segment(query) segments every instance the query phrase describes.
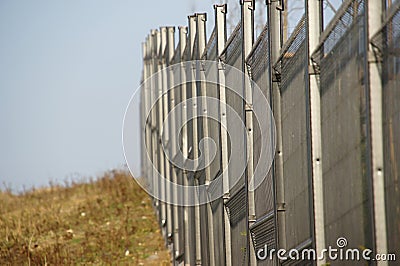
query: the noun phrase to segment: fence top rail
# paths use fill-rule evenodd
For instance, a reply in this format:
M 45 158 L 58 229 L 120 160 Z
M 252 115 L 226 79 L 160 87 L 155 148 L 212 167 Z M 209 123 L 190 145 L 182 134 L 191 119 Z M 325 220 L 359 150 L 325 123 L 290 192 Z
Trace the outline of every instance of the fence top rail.
M 198 58 L 199 56 L 199 51 L 198 47 L 199 35 L 197 31 L 194 38 L 193 48 L 190 49 L 194 49 L 191 52 L 191 60 L 195 60 L 200 58 Z
M 270 61 L 269 46 L 269 37 L 268 32 L 269 28 L 267 23 L 264 28 L 259 37 L 255 43 L 252 50 L 249 55 L 246 59 L 246 66 L 250 76 L 253 80 L 257 80 L 261 76 L 264 71 L 266 64 L 267 64 L 269 68 Z
M 230 45 L 235 39 L 240 32 L 242 22 L 240 20 L 239 22 L 233 31 L 228 40 L 220 56 L 220 58 L 222 61 L 226 61 L 223 59 L 225 59 L 227 51 L 228 50 Z
M 400 9 L 400 1 L 397 1 L 389 7 L 386 13 L 385 19 L 383 24 L 385 24 L 389 22 L 396 14 Z
M 179 63 L 180 59 L 180 50 L 181 42 L 179 41 L 174 51 L 174 55 L 171 61 L 171 64 L 174 64 Z
M 216 29 L 215 26 L 212 32 L 208 42 L 207 43 L 204 51 L 201 57 L 201 59 L 206 59 L 208 54 L 211 52 L 214 48 L 216 44 Z
M 362 0 L 346 0 L 340 7 L 332 19 L 329 23 L 326 28 L 321 34 L 319 39 L 319 43 L 315 50 L 314 50 L 312 54 L 312 58 L 315 59 L 314 57 L 319 54 L 324 44 L 331 36 L 339 26 L 341 23 L 343 28 L 348 28 L 355 22 L 354 18 L 348 26 L 343 20 L 347 14 L 353 17 L 358 16 L 364 12 L 364 4 L 362 11 L 358 8 L 357 10 L 351 9 L 351 5 L 357 3 L 357 7 L 362 3 L 366 1 Z M 338 39 L 340 39 L 340 35 Z M 313 61 L 317 62 L 316 60 Z
M 400 10 L 400 1 L 398 1 L 392 5 L 387 11 L 386 16 L 379 30 L 375 33 L 371 39 L 371 44 L 377 48 L 380 49 L 384 48 L 379 44 L 380 39 L 381 41 L 382 33 L 390 22 L 392 21 L 394 17 Z
M 303 30 L 304 32 L 305 26 L 305 15 L 303 15 L 298 24 L 297 24 L 295 29 L 288 40 L 287 40 L 283 46 L 280 51 L 280 55 L 276 62 L 274 63 L 273 68 L 276 70 L 280 69 L 280 64 L 284 58 L 288 56 L 291 57 L 293 52 L 294 51 L 290 51 L 293 47 L 298 48 L 299 44 L 298 38 L 301 38 L 301 34 Z
M 342 3 L 338 10 L 327 26 L 325 30 L 321 33 L 320 38 L 320 45 L 328 38 L 330 34 L 335 28 L 338 23 L 340 23 L 341 19 L 345 14 L 348 10 L 349 6 L 354 2 L 360 0 L 346 0 L 346 1 Z
M 269 28 L 267 24 L 266 23 L 262 31 L 254 44 L 252 49 L 246 59 L 246 63 L 253 57 L 257 50 L 259 45 L 261 44 L 265 37 L 268 33 Z
M 183 50 L 181 58 L 181 62 L 184 61 L 186 61 L 189 56 L 188 57 L 189 47 L 189 36 L 187 36 L 186 40 L 187 38 L 186 44 Z

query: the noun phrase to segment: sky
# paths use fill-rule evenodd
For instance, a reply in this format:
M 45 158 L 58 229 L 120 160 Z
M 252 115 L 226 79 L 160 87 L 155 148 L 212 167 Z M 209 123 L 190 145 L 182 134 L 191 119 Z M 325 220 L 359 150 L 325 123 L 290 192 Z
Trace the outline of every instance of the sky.
M 9 186 L 18 191 L 25 187 L 48 185 L 50 180 L 61 182 L 67 178 L 88 177 L 95 177 L 112 168 L 119 168 L 125 163 L 122 146 L 122 122 L 129 99 L 139 85 L 142 65 L 141 43 L 151 29 L 164 25 L 187 25 L 187 16 L 194 10 L 212 12 L 212 2 L 203 0 L 192 3 L 186 0 L 159 1 L 107 0 L 34 0 L 0 0 L 0 187 Z
M 125 163 L 122 145 L 122 126 L 124 114 L 130 98 L 139 86 L 142 66 L 141 44 L 150 30 L 164 26 L 187 25 L 187 15 L 197 12 L 208 12 L 208 35 L 214 26 L 212 4 L 221 1 L 203 0 L 163 0 L 145 1 L 123 0 L 0 0 L 0 188 L 10 187 L 17 191 L 21 191 L 23 187 L 48 185 L 50 180 L 62 183 L 66 179 L 85 177 L 95 177 L 108 170 L 122 167 Z M 238 0 L 230 0 L 228 16 L 237 18 L 238 7 L 234 8 L 231 4 L 238 5 Z

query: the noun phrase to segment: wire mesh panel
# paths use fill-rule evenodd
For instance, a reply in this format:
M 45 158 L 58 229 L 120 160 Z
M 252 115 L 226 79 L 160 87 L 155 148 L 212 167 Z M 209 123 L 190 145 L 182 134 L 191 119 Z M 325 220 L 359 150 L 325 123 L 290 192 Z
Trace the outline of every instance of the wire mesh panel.
M 307 101 L 306 82 L 307 52 L 305 40 L 306 34 L 304 16 L 289 40 L 285 45 L 279 61 L 278 69 L 281 74 L 280 90 L 281 92 L 281 110 L 283 167 L 284 189 L 286 213 L 286 238 L 287 248 L 294 248 L 310 238 L 312 234 L 311 229 L 311 214 L 309 197 L 311 192 L 311 186 L 309 182 L 308 144 L 307 119 Z
M 400 209 L 399 205 L 400 199 L 400 186 L 399 182 L 400 172 L 400 81 L 400 1 L 388 11 L 388 16 L 384 25 L 380 32 L 373 37 L 372 44 L 378 48 L 383 60 L 382 69 L 383 91 L 383 101 L 384 163 L 386 201 L 388 252 L 395 252 L 400 250 Z
M 280 68 L 281 78 L 280 88 L 282 97 L 281 109 L 282 119 L 283 175 L 284 179 L 284 189 L 286 209 L 286 239 L 288 248 L 294 248 L 311 237 L 310 226 L 310 212 L 309 195 L 311 187 L 309 185 L 309 174 L 307 156 L 307 132 L 306 103 L 308 99 L 306 99 L 305 74 L 307 63 L 307 53 L 305 43 L 305 23 L 303 18 L 298 25 L 281 56 Z
M 184 208 L 181 206 L 177 206 L 177 212 L 178 220 L 173 220 L 174 224 L 178 224 L 178 231 L 176 232 L 179 237 L 178 241 L 178 250 L 175 246 L 175 252 L 177 252 L 173 255 L 177 258 L 177 262 L 183 259 L 184 249 Z M 182 79 L 181 71 L 182 73 L 182 68 L 179 63 L 182 61 L 181 55 L 182 49 L 186 49 L 179 42 L 174 54 L 174 57 L 171 63 L 173 65 L 172 70 L 172 74 L 177 81 Z M 171 89 L 171 93 L 173 93 L 173 102 L 171 108 L 182 108 L 180 104 L 182 103 L 182 86 L 179 85 Z M 176 178 L 179 185 L 184 185 L 183 180 L 183 171 L 178 167 L 172 167 L 172 171 L 175 171 Z M 179 129 L 175 128 L 175 136 L 178 147 L 183 147 L 182 138 L 179 137 L 180 132 Z M 175 114 L 175 125 L 178 125 L 182 119 L 181 111 L 177 111 Z M 177 196 L 179 202 L 184 202 L 183 196 L 180 192 Z M 176 154 L 172 154 L 173 158 L 175 158 Z M 176 234 L 173 236 L 176 237 Z
M 229 170 L 230 193 L 231 197 L 228 203 L 227 207 L 230 213 L 232 253 L 232 261 L 233 265 L 243 265 L 246 263 L 247 245 L 247 229 L 245 190 L 245 177 L 244 173 L 245 165 L 245 157 L 236 156 L 236 161 L 232 161 L 233 157 L 231 153 L 233 146 L 239 147 L 239 150 L 245 151 L 245 135 L 238 143 L 232 143 L 230 138 L 228 142 Z M 232 109 L 227 109 L 227 132 L 242 131 L 242 125 L 239 123 L 244 123 L 244 112 L 243 97 L 237 94 L 234 90 L 242 92 L 243 88 L 243 76 L 237 74 L 242 72 L 227 67 L 225 73 L 225 80 L 227 81 L 226 94 L 226 105 Z M 243 45 L 243 35 L 241 22 L 239 22 L 226 44 L 224 51 L 221 56 L 222 61 L 228 65 L 242 71 L 243 65 L 242 51 Z M 232 177 L 233 172 L 236 174 L 243 171 L 243 175 L 238 178 Z M 235 112 L 241 121 L 234 121 L 230 119 L 236 115 L 231 112 Z M 230 88 L 228 83 L 238 87 L 234 88 Z
M 218 104 L 219 94 L 217 84 L 210 82 L 204 82 L 202 86 L 205 86 L 205 95 L 207 98 L 203 104 L 206 103 L 202 107 L 209 116 L 204 118 L 203 121 L 207 126 L 207 132 L 204 133 L 215 143 L 216 152 L 214 158 L 209 158 L 211 161 L 207 169 L 209 176 L 211 182 L 208 191 L 212 198 L 222 194 L 222 185 L 221 178 L 217 179 L 221 172 L 221 156 L 220 133 L 220 122 L 211 118 L 218 116 L 219 110 L 219 102 Z M 208 230 L 213 232 L 214 244 L 207 248 L 213 249 L 215 262 L 216 265 L 225 265 L 224 242 L 224 233 L 223 200 L 224 199 L 220 198 L 211 203 L 211 212 L 207 213 L 212 215 L 211 224 L 207 224 Z M 217 80 L 216 77 L 218 69 L 214 65 L 210 65 L 209 61 L 216 61 L 217 59 L 216 41 L 217 41 L 215 28 L 214 29 L 206 46 L 202 59 L 205 60 L 203 64 L 204 80 Z
M 255 224 L 250 228 L 252 239 L 254 243 L 255 250 L 258 250 L 267 245 L 269 249 L 275 248 L 276 244 L 275 239 L 275 231 L 274 196 L 274 192 L 272 176 L 272 169 L 268 172 L 264 173 L 266 176 L 260 185 L 255 189 L 255 209 L 257 220 Z M 268 26 L 266 25 L 260 35 L 253 47 L 253 49 L 246 61 L 249 71 L 249 75 L 262 92 L 264 97 L 270 102 L 270 72 L 269 43 Z M 269 133 L 273 129 L 261 128 L 258 119 L 267 119 L 264 117 L 253 117 L 253 132 L 254 141 L 253 150 L 254 166 L 268 163 L 260 161 L 261 148 L 267 148 L 262 146 L 262 134 L 267 135 L 264 137 L 271 137 Z M 274 265 L 274 260 L 258 260 L 258 265 Z M 263 108 L 267 108 L 266 106 L 262 107 L 257 105 L 262 105 L 261 99 L 254 98 L 253 103 L 254 107 Z
M 220 171 L 221 157 L 221 148 L 219 139 L 220 133 L 220 122 L 210 118 L 206 118 L 208 126 L 208 137 L 214 141 L 216 150 L 216 156 L 212 158 L 211 163 L 209 167 L 210 175 L 211 180 L 216 178 Z M 215 104 L 219 98 L 219 94 L 218 90 L 217 85 L 210 82 L 205 82 L 206 90 L 206 94 L 205 96 L 216 100 L 215 102 L 207 101 L 208 105 L 205 112 L 213 114 L 219 114 L 219 104 Z M 212 34 L 204 52 L 203 59 L 210 61 L 217 61 L 216 40 L 215 28 Z M 205 72 L 205 80 L 216 80 L 217 70 L 215 67 L 209 66 L 206 62 L 204 66 Z
M 185 263 L 195 264 L 196 238 L 195 234 L 196 230 L 195 221 L 195 207 L 184 207 L 184 213 L 185 225 L 184 229 L 185 233 L 185 250 L 184 248 L 185 256 Z M 183 63 L 181 69 L 185 78 L 181 78 L 183 83 L 180 90 L 181 94 L 181 101 L 184 102 L 192 97 L 191 84 L 187 81 L 190 77 L 192 69 L 187 64 Z M 189 158 L 192 158 L 193 150 L 192 152 L 193 134 L 193 123 L 186 123 L 183 127 L 183 131 L 187 130 L 186 131 L 186 135 L 181 136 L 182 140 L 180 141 L 184 141 L 188 144 L 187 151 Z M 189 37 L 188 35 L 184 50 L 182 54 L 181 62 L 185 62 L 191 60 L 190 53 L 190 46 Z M 184 181 L 188 187 L 194 185 L 194 176 L 193 172 L 186 171 L 182 173 Z M 191 116 L 192 109 L 187 102 L 182 105 L 182 115 L 185 115 L 186 119 Z M 186 189 L 184 196 L 187 200 L 193 197 L 193 195 L 188 194 L 188 191 Z M 182 120 L 183 124 L 185 122 L 183 118 Z M 182 150 L 186 147 L 182 146 Z
M 227 67 L 225 73 L 225 80 L 227 81 L 226 94 L 226 103 L 228 107 L 232 108 L 231 110 L 237 114 L 244 124 L 244 111 L 243 98 L 234 91 L 241 91 L 243 87 L 243 77 L 240 75 L 238 76 L 239 71 L 232 69 L 234 68 L 242 71 L 242 63 L 243 61 L 242 56 L 243 38 L 241 22 L 239 22 L 229 39 L 221 56 L 222 61 L 231 67 Z M 242 129 L 239 121 L 233 121 L 229 119 L 235 115 L 230 113 L 228 108 L 227 113 L 228 122 L 227 122 L 228 132 Z M 236 193 L 244 184 L 244 175 L 239 180 L 230 178 L 231 194 Z M 229 172 L 232 173 L 236 172 L 242 165 L 244 168 L 245 158 L 243 157 L 243 161 L 230 162 L 229 167 Z M 244 141 L 244 136 L 243 139 L 240 143 L 234 143 L 228 142 L 228 155 L 231 160 L 232 155 L 230 153 L 232 149 L 232 145 L 238 146 L 240 150 L 245 150 Z M 230 88 L 228 83 L 238 87 L 235 88 Z
M 247 60 L 250 76 L 261 90 L 265 98 L 270 102 L 270 73 L 269 69 L 270 65 L 269 52 L 269 47 L 268 28 L 266 25 L 254 46 L 253 50 Z M 261 217 L 272 211 L 274 207 L 274 200 L 272 176 L 272 171 L 265 173 L 267 176 L 256 190 L 255 193 L 255 198 L 256 216 Z M 264 117 L 260 118 L 254 117 L 253 119 L 254 123 L 253 128 L 254 145 L 253 149 L 254 155 L 254 165 L 266 163 L 267 162 L 260 162 L 259 160 L 261 152 L 261 134 L 268 134 L 267 129 L 261 129 L 259 124 L 257 123 L 258 119 L 267 119 Z M 258 99 L 253 99 L 253 106 L 264 104 Z
M 321 113 L 323 168 L 323 175 L 326 246 L 336 246 L 336 242 L 339 237 L 346 237 L 350 248 L 366 247 L 372 249 L 371 199 L 370 184 L 368 127 L 367 92 L 366 83 L 368 78 L 366 71 L 366 44 L 365 1 L 348 1 L 341 9 L 327 28 L 330 32 L 322 34 L 323 40 L 319 49 L 312 57 L 319 64 L 320 70 Z M 352 266 L 358 262 L 352 261 L 347 264 Z
M 226 207 L 228 211 L 229 218 L 231 225 L 232 256 L 232 265 L 246 265 L 247 259 L 247 235 L 246 212 L 246 189 L 243 185 L 229 200 L 226 204 Z
M 201 259 L 202 265 L 210 265 L 210 256 L 209 235 L 211 232 L 211 227 L 208 223 L 208 219 L 207 206 L 208 205 L 204 204 L 198 207 L 201 209 L 199 210 L 200 214 L 200 227 L 201 237 L 200 235 L 201 243 Z

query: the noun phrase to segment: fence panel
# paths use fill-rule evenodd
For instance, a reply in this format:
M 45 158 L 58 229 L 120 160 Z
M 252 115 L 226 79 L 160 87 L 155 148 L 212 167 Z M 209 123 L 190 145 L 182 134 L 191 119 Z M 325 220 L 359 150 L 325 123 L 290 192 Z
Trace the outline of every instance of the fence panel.
M 271 168 L 255 191 L 255 208 L 257 220 L 255 224 L 250 229 L 253 242 L 256 250 L 263 248 L 267 245 L 269 249 L 276 248 L 275 233 L 275 227 L 274 196 L 273 169 Z M 248 66 L 250 78 L 256 83 L 252 86 L 258 86 L 262 93 L 269 103 L 271 102 L 270 91 L 270 71 L 269 44 L 268 25 L 266 25 L 260 35 L 254 46 L 252 51 L 246 61 Z M 272 137 L 270 133 L 274 134 L 271 129 L 261 128 L 258 119 L 268 119 L 264 117 L 256 117 L 254 114 L 253 119 L 254 123 L 253 128 L 254 145 L 253 149 L 254 155 L 254 166 L 267 163 L 259 161 L 262 147 L 261 137 L 263 133 L 265 137 Z M 260 99 L 255 98 L 252 103 L 256 109 L 269 108 L 265 106 L 262 108 Z M 275 260 L 266 260 L 258 261 L 258 265 L 275 265 Z
M 307 131 L 307 106 L 308 100 L 306 96 L 306 84 L 307 80 L 306 75 L 307 59 L 305 18 L 303 17 L 289 41 L 283 50 L 280 60 L 280 66 L 281 80 L 280 84 L 281 100 L 282 143 L 284 188 L 286 215 L 286 240 L 288 248 L 295 248 L 311 238 L 311 215 L 310 202 L 311 184 L 309 183 L 310 171 L 309 171 L 307 139 L 309 135 Z
M 247 63 L 249 67 L 249 72 L 252 79 L 262 92 L 267 101 L 270 102 L 270 93 L 269 66 L 270 62 L 269 55 L 269 43 L 267 31 L 268 31 L 267 25 L 262 32 L 254 47 L 252 52 L 247 60 Z M 274 206 L 273 198 L 274 198 L 273 192 L 272 171 L 266 173 L 267 176 L 256 190 L 255 195 L 256 216 L 261 217 L 267 214 L 273 210 Z M 261 129 L 259 124 L 257 123 L 257 119 L 267 119 L 254 116 L 253 120 L 254 122 L 253 130 L 254 142 L 254 164 L 255 166 L 260 163 L 265 163 L 259 161 L 261 152 L 261 134 L 263 133 L 270 137 L 268 132 L 262 132 L 268 129 Z M 262 104 L 258 99 L 254 99 L 253 104 L 254 106 Z
M 234 92 L 234 88 L 230 88 L 229 85 L 239 86 L 239 91 L 243 86 L 242 76 L 238 76 L 239 72 L 232 69 L 232 67 L 241 71 L 242 69 L 243 58 L 242 57 L 243 39 L 242 26 L 241 28 L 241 21 L 236 27 L 231 36 L 228 40 L 224 51 L 221 57 L 224 62 L 231 67 L 226 68 L 225 74 L 226 86 L 226 103 L 228 107 L 232 108 L 232 111 L 236 112 L 244 125 L 244 105 L 243 97 Z M 228 133 L 237 130 L 241 131 L 241 126 L 238 121 L 232 121 L 230 118 L 234 117 L 234 114 L 230 113 L 228 108 L 227 113 L 227 120 Z M 240 180 L 230 178 L 231 194 L 235 194 L 240 189 L 244 186 L 244 175 L 238 179 Z M 234 173 L 238 172 L 238 169 L 245 167 L 245 160 L 244 156 L 242 158 L 238 158 L 238 161 L 230 161 L 229 166 L 229 172 Z M 228 143 L 229 159 L 233 158 L 230 153 L 233 145 L 237 146 L 241 150 L 245 150 L 244 137 L 240 143 L 231 143 L 228 135 L 229 142 Z
M 387 18 L 381 30 L 373 38 L 372 43 L 379 51 L 382 57 L 383 104 L 384 164 L 385 185 L 386 195 L 386 214 L 388 245 L 388 252 L 394 252 L 400 250 L 400 215 L 400 210 L 399 206 L 400 198 L 400 186 L 399 182 L 400 170 L 400 79 L 400 2 L 398 2 L 390 8 L 387 13 Z M 396 265 L 393 261 L 391 265 Z
M 325 209 L 325 233 L 327 246 L 336 246 L 336 242 L 339 237 L 345 236 L 348 241 L 348 247 L 354 248 L 363 247 L 372 248 L 372 211 L 370 185 L 370 171 L 369 167 L 370 149 L 368 130 L 367 74 L 366 67 L 366 42 L 365 1 L 349 1 L 328 27 L 331 31 L 323 42 L 318 52 L 312 56 L 319 62 L 320 72 L 321 113 L 322 133 L 323 170 L 324 203 Z M 358 263 L 353 261 L 351 262 L 343 262 L 343 265 L 353 265 Z
M 184 239 L 185 235 L 184 230 L 184 207 L 178 205 L 176 209 L 177 212 L 178 220 L 174 220 L 173 223 L 176 224 L 177 232 L 175 232 L 179 237 L 176 241 L 179 248 L 175 247 L 175 253 L 174 255 L 177 261 L 182 261 L 184 252 Z M 182 76 L 181 72 L 182 70 L 180 64 L 182 60 L 181 56 L 182 52 L 185 48 L 181 42 L 179 42 L 175 50 L 173 59 L 171 63 L 172 67 L 172 76 L 176 81 L 181 80 Z M 171 93 L 173 94 L 173 102 L 171 108 L 180 108 L 180 111 L 175 111 L 175 125 L 179 124 L 182 119 L 182 109 L 181 105 L 182 101 L 182 86 L 179 85 L 171 89 Z M 176 172 L 175 173 L 176 179 L 177 184 L 184 185 L 184 176 L 181 168 L 172 166 L 172 171 Z M 181 133 L 178 128 L 172 128 L 175 132 L 174 137 L 176 138 L 177 146 L 182 147 L 183 143 L 182 138 L 178 137 Z M 180 192 L 177 196 L 179 202 L 183 202 L 184 200 L 183 196 Z M 173 159 L 178 154 L 172 154 Z M 177 237 L 175 233 L 173 238 Z
M 213 231 L 214 244 L 208 248 L 213 249 L 214 253 L 215 265 L 225 265 L 224 234 L 223 198 L 220 198 L 210 203 L 211 207 L 212 223 L 208 225 L 208 229 Z M 208 168 L 211 183 L 208 191 L 213 198 L 214 193 L 222 193 L 222 185 L 221 178 L 216 180 L 221 172 L 221 156 L 220 133 L 220 122 L 206 117 L 207 121 L 208 131 L 207 136 L 215 143 L 216 153 L 214 158 L 210 158 L 211 162 Z M 205 80 L 216 80 L 217 70 L 214 66 L 210 66 L 207 62 L 212 61 L 218 62 L 216 44 L 217 40 L 215 27 L 206 46 L 205 52 L 202 59 L 207 60 L 204 64 Z M 205 82 L 206 90 L 206 97 L 216 100 L 220 99 L 217 85 L 210 82 Z M 207 114 L 219 114 L 219 104 L 214 104 L 207 99 Z
M 247 251 L 247 229 L 246 208 L 245 177 L 244 171 L 242 176 L 238 178 L 229 178 L 231 188 L 230 193 L 231 197 L 227 205 L 230 216 L 231 227 L 232 261 L 233 265 L 244 265 L 247 261 L 246 257 Z M 221 58 L 226 64 L 242 71 L 243 63 L 243 59 L 242 55 L 243 49 L 243 35 L 241 22 L 239 22 L 226 44 L 226 46 Z M 226 102 L 227 106 L 232 108 L 232 111 L 236 112 L 244 125 L 244 105 L 243 97 L 234 92 L 233 88 L 229 87 L 228 83 L 239 87 L 239 91 L 243 86 L 243 77 L 233 70 L 228 67 L 225 73 L 225 80 L 227 81 L 226 94 Z M 229 165 L 229 173 L 237 173 L 245 168 L 245 157 L 238 158 L 238 161 L 232 161 L 232 155 L 231 153 L 233 145 L 240 148 L 238 149 L 245 151 L 244 135 L 239 143 L 232 143 L 228 135 L 228 149 L 230 162 Z M 235 116 L 227 109 L 227 122 L 228 132 L 232 132 L 236 130 L 242 130 L 241 126 L 238 121 L 233 122 L 229 119 Z
M 273 169 L 265 173 L 265 177 L 254 193 L 256 221 L 248 224 L 249 196 L 245 186 L 246 176 L 246 134 L 243 130 L 245 119 L 243 92 L 245 85 L 242 73 L 244 69 L 242 21 L 236 26 L 220 56 L 216 50 L 217 41 L 215 28 L 206 46 L 199 38 L 199 27 L 193 27 L 197 15 L 191 16 L 189 36 L 184 38 L 188 45 L 178 44 L 172 63 L 178 63 L 193 60 L 203 60 L 196 64 L 173 67 L 171 77 L 201 78 L 206 81 L 191 81 L 173 88 L 168 97 L 173 98 L 168 111 L 188 99 L 197 98 L 195 107 L 192 102 L 175 114 L 177 124 L 189 117 L 209 112 L 219 114 L 222 109 L 220 105 L 210 105 L 199 97 L 203 96 L 220 100 L 219 85 L 206 82 L 223 73 L 221 80 L 225 82 L 227 111 L 220 117 L 226 116 L 228 133 L 237 132 L 244 137 L 234 142 L 228 135 L 229 178 L 230 188 L 227 203 L 221 198 L 201 206 L 174 207 L 174 216 L 166 220 L 165 204 L 155 199 L 159 220 L 162 227 L 174 225 L 174 231 L 180 238 L 173 241 L 176 263 L 195 264 L 197 258 L 204 265 L 213 264 L 209 257 L 214 254 L 214 265 L 225 265 L 225 223 L 228 216 L 230 225 L 231 257 L 233 265 L 248 265 L 249 239 L 257 251 L 265 246 L 277 248 L 276 208 L 286 212 L 282 235 L 286 241 L 285 249 L 315 248 L 313 198 L 313 183 L 320 175 L 313 176 L 313 150 L 310 130 L 315 117 L 311 115 L 311 103 L 309 76 L 316 74 L 319 79 L 321 131 L 325 247 L 336 247 L 338 237 L 346 237 L 348 249 L 375 249 L 374 231 L 371 156 L 371 140 L 370 101 L 371 91 L 368 74 L 369 69 L 368 60 L 376 60 L 375 54 L 366 52 L 370 41 L 381 59 L 384 172 L 388 252 L 397 252 L 400 248 L 400 189 L 399 185 L 400 165 L 400 1 L 393 1 L 383 18 L 383 26 L 371 41 L 367 39 L 367 0 L 346 0 L 321 34 L 320 43 L 312 58 L 317 67 L 310 68 L 308 39 L 313 43 L 312 33 L 307 28 L 308 22 L 315 23 L 317 19 L 311 14 L 310 18 L 303 17 L 281 50 L 279 58 L 271 71 L 269 28 L 265 26 L 246 61 L 247 71 L 254 82 L 254 88 L 259 87 L 270 104 L 272 77 L 279 85 L 275 106 L 280 112 L 279 123 L 282 142 L 283 184 L 284 201 L 276 207 Z M 172 177 L 180 185 L 194 186 L 210 183 L 202 198 L 222 194 L 222 180 L 216 179 L 222 171 L 221 122 L 198 116 L 185 124 L 176 141 L 191 160 L 198 158 L 200 140 L 207 136 L 213 140 L 216 148 L 216 155 L 205 169 L 185 171 L 176 167 L 171 168 Z M 165 116 L 165 103 L 156 102 L 145 127 L 149 132 L 144 138 L 150 155 L 149 162 L 145 161 L 146 153 L 142 153 L 143 167 L 150 168 L 151 162 L 162 175 L 166 166 L 159 141 L 161 117 Z M 143 79 L 160 70 L 160 33 L 154 30 L 147 44 Z M 254 167 L 261 163 L 262 137 L 269 129 L 261 127 L 257 119 L 270 119 L 255 116 L 254 110 L 252 130 Z M 142 117 L 149 102 L 158 96 L 163 80 L 154 80 L 142 93 Z M 156 194 L 165 189 L 151 169 L 146 169 L 150 189 Z M 282 265 L 307 265 L 312 262 L 286 260 Z M 177 197 L 186 203 L 197 195 L 187 193 Z M 364 261 L 341 261 L 341 265 L 362 265 Z M 218 69 L 207 68 L 208 61 L 221 62 Z M 273 265 L 279 262 L 275 260 L 258 261 L 258 265 Z M 263 102 L 259 98 L 253 97 L 253 110 Z M 319 127 L 312 127 L 318 137 Z M 201 147 L 206 154 L 209 148 Z M 235 148 L 240 155 L 232 154 Z M 237 116 L 239 120 L 229 119 Z

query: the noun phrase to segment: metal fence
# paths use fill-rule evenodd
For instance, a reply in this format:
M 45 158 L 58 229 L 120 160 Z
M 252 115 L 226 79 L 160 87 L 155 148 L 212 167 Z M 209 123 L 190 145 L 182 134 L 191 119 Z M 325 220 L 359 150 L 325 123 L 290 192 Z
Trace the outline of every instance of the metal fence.
M 215 5 L 215 26 L 207 42 L 206 28 L 207 14 L 195 14 L 189 17 L 188 27 L 180 27 L 176 47 L 174 26 L 152 31 L 143 46 L 144 59 L 141 98 L 143 131 L 142 142 L 142 172 L 154 200 L 154 206 L 174 265 L 308 265 L 329 263 L 341 265 L 364 265 L 367 261 L 342 260 L 338 262 L 327 256 L 321 259 L 311 257 L 283 258 L 270 251 L 280 249 L 301 251 L 314 249 L 318 258 L 320 251 L 328 248 L 371 249 L 372 255 L 397 253 L 400 246 L 400 1 L 389 4 L 384 1 L 346 0 L 323 31 L 323 1 L 306 1 L 304 14 L 289 38 L 284 43 L 280 15 L 285 10 L 284 1 L 267 1 L 267 21 L 259 36 L 254 39 L 254 1 L 242 0 L 241 20 L 228 39 L 226 27 L 226 5 Z M 261 172 L 261 178 L 253 190 L 255 174 L 259 165 L 268 165 Z M 370 260 L 369 264 L 396 265 L 395 261 L 386 262 Z M 271 109 L 274 116 L 256 116 L 259 110 L 266 114 Z M 173 184 L 195 188 L 180 190 L 174 188 Z M 265 136 L 271 145 L 263 146 Z M 338 241 L 344 237 L 346 241 L 344 246 Z M 182 166 L 175 162 L 182 157 Z M 172 119 L 165 123 L 171 113 Z M 262 157 L 264 151 L 270 156 Z
M 321 114 L 322 151 L 324 155 L 323 170 L 324 203 L 325 211 L 325 235 L 327 245 L 334 246 L 338 237 L 352 235 L 348 240 L 348 245 L 354 247 L 372 247 L 373 236 L 372 195 L 370 167 L 371 148 L 369 137 L 368 82 L 366 36 L 365 1 L 353 1 L 341 10 L 340 16 L 329 35 L 324 40 L 319 51 L 315 54 L 320 68 Z M 356 262 L 347 262 L 347 265 L 354 265 Z M 361 266 L 364 262 L 358 262 Z
M 397 137 L 400 136 L 400 40 L 400 2 L 398 2 L 387 10 L 384 22 L 380 31 L 376 34 L 372 40 L 372 44 L 376 47 L 382 62 L 382 73 L 383 86 L 382 90 L 383 94 L 382 98 L 383 106 L 383 123 L 384 145 L 383 150 L 385 175 L 386 205 L 386 213 L 388 237 L 388 250 L 400 250 L 400 243 L 399 239 L 400 231 L 400 210 L 399 206 L 400 198 L 400 186 L 399 182 L 400 172 L 400 139 Z

